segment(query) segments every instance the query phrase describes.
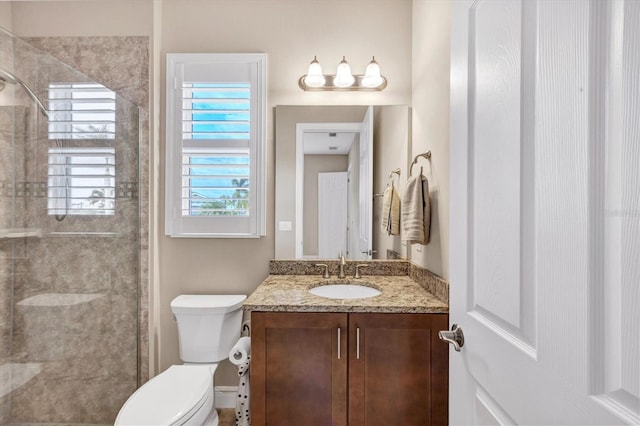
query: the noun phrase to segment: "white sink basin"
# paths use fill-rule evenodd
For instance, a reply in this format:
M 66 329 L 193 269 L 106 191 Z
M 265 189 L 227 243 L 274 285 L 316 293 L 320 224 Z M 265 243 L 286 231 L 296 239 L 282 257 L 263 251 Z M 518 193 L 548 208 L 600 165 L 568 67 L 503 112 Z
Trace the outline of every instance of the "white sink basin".
M 312 294 L 322 297 L 336 299 L 355 299 L 368 298 L 380 295 L 382 293 L 375 288 L 356 284 L 327 284 L 311 288 L 308 291 Z

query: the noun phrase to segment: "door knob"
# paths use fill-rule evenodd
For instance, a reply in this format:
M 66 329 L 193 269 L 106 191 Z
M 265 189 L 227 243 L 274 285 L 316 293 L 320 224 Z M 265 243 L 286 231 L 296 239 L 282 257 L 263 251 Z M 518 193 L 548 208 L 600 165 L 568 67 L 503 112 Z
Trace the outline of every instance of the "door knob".
M 453 324 L 450 331 L 443 330 L 438 332 L 439 339 L 444 341 L 453 345 L 455 350 L 459 352 L 461 347 L 464 345 L 464 337 L 463 332 L 461 327 L 456 324 Z

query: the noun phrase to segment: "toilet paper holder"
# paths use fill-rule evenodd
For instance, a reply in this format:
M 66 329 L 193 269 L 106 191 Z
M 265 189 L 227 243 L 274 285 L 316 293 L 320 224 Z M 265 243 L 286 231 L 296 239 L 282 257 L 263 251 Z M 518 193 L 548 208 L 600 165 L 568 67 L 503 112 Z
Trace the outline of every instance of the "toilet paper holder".
M 240 365 L 246 362 L 250 359 L 251 347 L 251 342 L 249 336 L 242 336 L 238 341 L 231 349 L 228 356 L 231 363 L 236 365 Z
M 233 363 L 240 362 L 240 363 L 244 362 L 243 358 L 247 355 L 243 352 L 250 352 L 250 340 L 251 331 L 250 320 L 242 322 L 241 332 L 241 336 L 237 343 L 231 350 L 229 354 L 229 358 Z M 241 346 L 237 346 L 243 341 L 245 341 L 244 348 Z
M 250 320 L 249 320 L 242 322 L 241 336 L 245 336 L 250 337 L 251 335 L 251 331 Z

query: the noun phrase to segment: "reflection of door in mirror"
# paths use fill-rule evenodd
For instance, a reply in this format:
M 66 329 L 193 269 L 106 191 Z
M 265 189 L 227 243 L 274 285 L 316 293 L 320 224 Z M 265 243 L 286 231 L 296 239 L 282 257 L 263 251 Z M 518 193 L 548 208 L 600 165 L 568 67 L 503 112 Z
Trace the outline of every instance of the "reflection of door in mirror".
M 321 197 L 326 197 L 328 193 L 320 194 L 319 177 L 325 173 L 331 173 L 346 172 L 348 167 L 348 156 L 342 153 L 330 154 L 321 154 L 319 149 L 316 153 L 305 153 L 304 158 L 304 172 L 302 198 L 302 231 L 303 251 L 302 258 L 317 258 L 321 256 L 319 252 L 319 238 L 322 233 L 326 235 L 329 224 L 325 222 L 321 224 L 319 218 L 322 209 L 332 208 L 334 203 L 325 204 Z M 343 212 L 339 212 L 346 218 L 347 214 L 347 208 L 345 204 Z M 345 221 L 343 230 L 346 234 L 347 223 Z M 320 138 L 322 134 L 318 133 L 312 136 Z M 342 247 L 341 251 L 346 251 L 346 247 Z M 332 232 L 338 232 L 334 228 Z
M 318 236 L 317 253 L 319 258 L 335 258 L 341 253 L 347 253 L 347 239 L 348 225 L 347 227 L 348 207 L 347 203 L 348 195 L 348 191 L 347 172 L 338 172 L 328 173 L 322 172 L 317 174 L 318 204 L 317 210 L 318 214 Z M 309 194 L 305 194 L 306 199 Z
M 359 163 L 359 205 L 358 210 L 359 214 L 358 243 L 358 248 L 350 253 L 350 258 L 367 260 L 371 259 L 373 254 L 372 245 L 372 233 L 373 183 L 372 179 L 373 137 L 373 107 L 369 107 L 360 128 Z
M 296 258 L 312 259 L 317 258 L 337 258 L 341 254 L 353 258 L 350 241 L 354 241 L 357 249 L 359 227 L 352 226 L 358 223 L 362 215 L 359 199 L 360 186 L 359 181 L 361 167 L 360 142 L 360 131 L 363 123 L 296 123 L 296 156 L 304 158 L 296 160 L 296 196 L 302 203 L 296 202 Z M 324 187 L 324 194 L 320 190 L 323 175 L 334 176 L 332 180 L 326 179 L 325 183 L 332 188 Z M 343 172 L 345 186 L 338 189 L 337 172 Z
M 275 189 L 275 258 L 280 259 L 324 258 L 337 259 L 337 254 L 320 255 L 318 251 L 318 173 L 346 171 L 348 175 L 348 221 L 347 249 L 349 259 L 371 259 L 369 249 L 373 252 L 373 258 L 389 258 L 406 257 L 406 246 L 401 245 L 400 236 L 390 236 L 381 230 L 380 218 L 381 198 L 373 195 L 383 192 L 389 181 L 389 172 L 398 168 L 402 170 L 401 180 L 396 181 L 397 191 L 402 192 L 409 162 L 409 108 L 405 106 L 373 106 L 372 111 L 372 121 L 363 125 L 369 106 L 277 106 L 275 113 Z M 332 156 L 338 165 L 326 167 L 313 162 L 314 154 L 306 153 L 304 146 L 297 147 L 304 133 L 314 136 L 324 132 L 324 138 L 329 138 L 328 133 L 335 133 L 338 138 L 344 133 L 351 133 L 352 148 L 340 155 L 319 155 L 314 158 L 327 162 Z M 361 133 L 366 133 L 372 136 L 368 152 L 360 149 Z M 361 182 L 361 173 L 370 176 Z

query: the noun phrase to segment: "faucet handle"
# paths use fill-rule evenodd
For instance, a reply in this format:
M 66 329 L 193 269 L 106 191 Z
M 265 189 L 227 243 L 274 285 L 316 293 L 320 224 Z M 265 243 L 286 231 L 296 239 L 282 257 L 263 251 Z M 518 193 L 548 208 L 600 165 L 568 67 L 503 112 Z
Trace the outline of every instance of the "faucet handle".
M 328 267 L 328 265 L 327 264 L 317 263 L 319 264 L 315 264 L 315 266 L 321 267 L 325 267 L 322 277 L 326 279 L 330 278 Z
M 355 267 L 354 275 L 354 279 L 358 279 L 362 277 L 361 276 L 359 269 L 361 267 L 367 267 L 370 265 L 366 264 L 357 264 Z

